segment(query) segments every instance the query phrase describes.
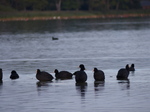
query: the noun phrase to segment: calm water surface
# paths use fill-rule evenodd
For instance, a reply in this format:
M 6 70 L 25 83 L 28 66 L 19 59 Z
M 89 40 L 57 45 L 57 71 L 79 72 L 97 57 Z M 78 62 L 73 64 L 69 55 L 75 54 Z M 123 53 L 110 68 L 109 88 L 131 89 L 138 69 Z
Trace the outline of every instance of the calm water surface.
M 129 19 L 92 19 L 70 20 L 35 21 L 7 22 L 0 22 L 0 66 L 3 70 L 3 83 L 0 84 L 0 110 L 3 112 L 57 112 L 97 112 L 95 111 L 104 112 L 134 112 L 132 111 L 141 112 L 149 112 L 150 108 L 149 104 L 150 100 L 150 49 L 149 51 L 150 45 L 149 43 L 150 39 L 150 18 L 131 18 Z M 73 73 L 82 62 L 85 66 L 88 77 L 87 83 L 83 85 L 76 85 L 74 78 L 70 80 L 53 80 L 53 82 L 39 82 L 35 77 L 36 69 L 40 69 L 49 72 L 54 76 L 53 69 L 67 70 Z M 127 64 L 131 64 L 134 63 L 136 68 L 135 72 L 130 74 L 128 81 L 120 81 L 116 80 L 116 75 L 118 70 Z M 105 82 L 94 83 L 93 74 L 93 67 L 104 70 L 106 79 Z M 20 78 L 16 80 L 10 80 L 9 77 L 12 70 L 16 70 L 20 76 Z M 55 37 L 60 38 L 57 40 L 52 40 L 51 37 Z

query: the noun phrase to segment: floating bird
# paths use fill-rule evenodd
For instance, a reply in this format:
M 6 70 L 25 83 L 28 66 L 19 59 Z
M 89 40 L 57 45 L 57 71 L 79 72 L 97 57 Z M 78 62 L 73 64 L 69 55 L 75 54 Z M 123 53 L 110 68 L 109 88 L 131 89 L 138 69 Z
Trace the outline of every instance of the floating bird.
M 127 63 L 126 68 L 121 68 L 118 72 L 116 78 L 119 80 L 127 80 L 129 75 L 129 65 Z
M 135 71 L 134 64 L 131 64 L 131 68 L 130 66 L 129 71 Z
M 83 64 L 81 64 L 79 65 L 80 71 L 77 71 L 74 73 L 75 77 L 75 81 L 78 83 L 82 83 L 86 82 L 87 78 L 87 74 L 84 72 L 85 68 Z
M 58 40 L 58 38 L 54 37 L 52 37 L 52 40 Z
M 19 76 L 15 70 L 12 70 L 11 72 L 10 79 L 18 79 L 19 77 Z
M 43 71 L 40 71 L 40 69 L 37 69 L 36 78 L 40 81 L 52 81 L 53 80 L 53 76 L 47 72 Z
M 2 81 L 3 77 L 3 72 L 1 68 L 0 69 L 0 81 Z
M 94 68 L 94 77 L 95 81 L 104 81 L 105 79 L 105 75 L 103 71 L 101 70 L 96 69 L 98 68 Z
M 73 74 L 67 71 L 61 71 L 59 72 L 56 68 L 54 71 L 56 79 L 71 79 L 73 75 Z

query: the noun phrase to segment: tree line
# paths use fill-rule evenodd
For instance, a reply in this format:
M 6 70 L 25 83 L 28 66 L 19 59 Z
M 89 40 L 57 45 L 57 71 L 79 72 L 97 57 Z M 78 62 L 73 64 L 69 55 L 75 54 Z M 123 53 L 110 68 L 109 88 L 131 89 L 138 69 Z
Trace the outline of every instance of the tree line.
M 136 9 L 140 9 L 141 7 L 140 0 L 0 0 L 0 7 L 10 7 L 12 9 L 20 11 L 54 11 L 52 10 L 62 11 L 63 9 L 63 11 L 78 10 L 76 11 L 80 10 L 97 11 L 115 10 L 125 10 Z

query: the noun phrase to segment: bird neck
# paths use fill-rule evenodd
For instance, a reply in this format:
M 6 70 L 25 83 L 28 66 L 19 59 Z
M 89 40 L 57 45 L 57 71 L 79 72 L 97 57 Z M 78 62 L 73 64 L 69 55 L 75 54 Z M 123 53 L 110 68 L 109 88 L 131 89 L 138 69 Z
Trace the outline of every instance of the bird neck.
M 84 71 L 86 69 L 82 68 L 81 67 L 80 71 Z

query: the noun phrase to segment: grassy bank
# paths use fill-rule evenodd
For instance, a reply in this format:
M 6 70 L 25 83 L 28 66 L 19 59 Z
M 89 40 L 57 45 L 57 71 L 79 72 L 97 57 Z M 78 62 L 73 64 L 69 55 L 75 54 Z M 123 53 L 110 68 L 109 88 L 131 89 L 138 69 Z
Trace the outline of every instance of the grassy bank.
M 96 11 L 98 12 L 82 11 L 63 11 L 59 12 L 53 11 L 44 11 L 46 12 L 40 11 L 42 12 L 34 11 L 30 12 L 26 11 L 22 12 L 15 11 L 11 12 L 0 12 L 0 21 L 19 21 L 36 20 L 43 20 L 60 19 L 70 19 L 87 18 L 115 18 L 132 17 L 141 17 L 150 16 L 150 10 L 132 10 L 128 11 L 114 11 L 100 12 Z

